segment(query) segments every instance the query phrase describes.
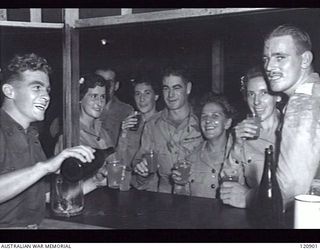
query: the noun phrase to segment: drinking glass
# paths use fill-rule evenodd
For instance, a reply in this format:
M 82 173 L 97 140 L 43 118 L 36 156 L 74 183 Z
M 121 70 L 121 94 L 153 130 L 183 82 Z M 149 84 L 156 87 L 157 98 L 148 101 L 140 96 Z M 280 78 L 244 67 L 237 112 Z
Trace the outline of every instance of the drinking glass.
M 125 173 L 125 165 L 121 164 L 119 160 L 114 160 L 110 162 L 108 162 L 107 167 L 107 172 L 108 186 L 109 188 L 113 188 L 115 189 L 120 187 L 121 181 L 124 177 Z
M 250 113 L 251 114 L 247 114 L 247 119 L 251 120 L 257 127 L 256 132 L 255 130 L 255 134 L 252 139 L 251 137 L 250 139 L 254 140 L 258 139 L 260 135 L 260 131 L 261 125 L 260 117 L 254 114 Z
M 223 170 L 223 174 L 221 178 L 221 181 L 224 182 L 226 181 L 231 182 L 239 182 L 239 171 L 237 169 L 227 168 Z
M 183 185 L 188 183 L 189 179 L 191 172 L 190 174 L 192 164 L 188 161 L 184 160 L 180 160 L 175 164 L 174 169 L 180 173 L 181 180 L 174 180 L 176 184 L 178 184 Z
M 150 174 L 156 173 L 158 168 L 158 155 L 152 150 L 148 152 L 144 154 L 143 155 L 143 159 L 144 157 L 147 161 L 147 166 L 149 175 Z
M 320 196 L 320 179 L 313 179 L 313 180 L 310 187 L 309 194 L 311 195 L 315 195 Z
M 68 217 L 77 215 L 81 213 L 84 207 L 84 196 L 82 186 L 82 180 L 73 182 L 71 182 L 64 178 L 62 175 L 58 174 L 53 176 L 53 179 L 51 187 L 51 208 L 55 215 L 60 216 Z

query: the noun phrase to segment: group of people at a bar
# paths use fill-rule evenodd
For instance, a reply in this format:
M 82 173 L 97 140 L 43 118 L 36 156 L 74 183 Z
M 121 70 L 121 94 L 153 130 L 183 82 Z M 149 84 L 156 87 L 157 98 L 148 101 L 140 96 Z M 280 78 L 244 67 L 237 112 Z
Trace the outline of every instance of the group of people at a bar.
M 277 154 L 277 177 L 281 190 L 285 207 L 290 206 L 295 196 L 307 193 L 312 181 L 316 177 L 320 158 L 320 79 L 318 74 L 314 72 L 312 64 L 313 56 L 310 38 L 308 34 L 299 28 L 288 25 L 280 25 L 265 36 L 263 52 L 263 67 L 253 67 L 241 79 L 241 91 L 253 117 L 248 117 L 234 125 L 235 110 L 224 95 L 205 93 L 200 103 L 201 113 L 197 115 L 188 98 L 195 84 L 191 82 L 187 72 L 178 68 L 167 69 L 162 76 L 162 82 L 158 83 L 147 77 L 136 78 L 133 83 L 135 105 L 141 116 L 140 120 L 131 106 L 120 101 L 115 94 L 119 86 L 115 71 L 109 68 L 101 68 L 80 78 L 80 146 L 63 149 L 63 134 L 59 139 L 55 149 L 55 156 L 47 160 L 38 138 L 38 132 L 30 123 L 43 120 L 50 101 L 50 85 L 49 76 L 51 69 L 46 60 L 32 53 L 14 57 L 2 71 L 1 93 L 3 99 L 0 111 L 0 227 L 32 227 L 39 224 L 44 217 L 47 188 L 43 180 L 45 176 L 58 172 L 62 162 L 69 157 L 74 157 L 83 162 L 90 162 L 94 160 L 94 148 L 103 149 L 111 146 L 116 148 L 116 153 L 109 158 L 118 159 L 126 166 L 126 173 L 132 187 L 141 190 L 221 199 L 223 203 L 240 208 L 250 208 L 260 183 L 264 164 L 264 150 L 272 144 Z M 84 193 L 88 193 L 98 187 L 107 186 L 108 174 L 104 166 L 83 182 Z M 157 168 L 155 173 L 149 173 L 147 153 L 152 152 L 157 160 Z M 178 164 L 187 164 L 190 168 L 186 181 L 182 181 L 183 173 L 179 171 Z M 156 105 L 161 90 L 165 106 L 163 110 L 157 112 Z M 277 104 L 284 94 L 289 98 L 284 110 L 279 109 Z M 56 133 L 59 122 L 53 121 L 50 131 Z

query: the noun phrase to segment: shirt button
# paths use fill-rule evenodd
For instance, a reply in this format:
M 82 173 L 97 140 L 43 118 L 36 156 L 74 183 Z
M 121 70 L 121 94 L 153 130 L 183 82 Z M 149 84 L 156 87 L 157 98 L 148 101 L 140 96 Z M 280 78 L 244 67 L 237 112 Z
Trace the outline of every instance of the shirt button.
M 217 186 L 214 184 L 212 184 L 211 187 L 213 189 Z
M 216 172 L 215 168 L 214 170 L 213 168 L 211 172 L 214 174 Z
M 192 180 L 189 182 L 193 183 L 194 181 L 194 179 L 190 179 Z

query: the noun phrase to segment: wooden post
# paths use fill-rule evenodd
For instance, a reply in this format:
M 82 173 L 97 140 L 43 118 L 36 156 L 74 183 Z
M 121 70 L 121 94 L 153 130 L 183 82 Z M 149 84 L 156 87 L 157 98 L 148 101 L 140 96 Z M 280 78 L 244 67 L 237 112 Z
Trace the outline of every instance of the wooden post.
M 79 17 L 79 9 L 63 9 L 63 13 L 65 25 L 64 27 L 63 46 L 63 125 L 64 143 L 64 147 L 67 147 L 79 145 L 79 82 L 79 35 L 78 30 L 74 28 L 74 23 Z
M 6 21 L 7 19 L 7 9 L 0 9 L 0 20 L 2 21 Z
M 132 9 L 130 8 L 121 8 L 121 15 L 132 14 Z
M 222 39 L 218 38 L 214 38 L 212 42 L 212 91 L 215 93 L 222 94 L 224 91 L 224 58 L 223 43 Z
M 41 8 L 31 8 L 30 11 L 30 22 L 42 22 L 42 15 Z

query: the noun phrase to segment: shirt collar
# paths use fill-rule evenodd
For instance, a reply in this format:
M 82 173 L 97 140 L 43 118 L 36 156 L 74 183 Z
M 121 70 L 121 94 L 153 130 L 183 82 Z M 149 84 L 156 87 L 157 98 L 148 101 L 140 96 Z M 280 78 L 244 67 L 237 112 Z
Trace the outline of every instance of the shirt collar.
M 320 83 L 320 78 L 318 73 L 311 73 L 308 77 L 303 83 L 299 85 L 295 91 L 296 94 L 301 94 L 312 95 L 313 85 L 316 83 Z
M 6 111 L 1 108 L 0 109 L 0 125 L 8 132 L 13 132 L 15 129 L 24 133 L 24 128 L 9 115 Z M 32 126 L 32 125 L 27 128 L 27 133 L 36 136 L 38 135 L 38 132 L 36 128 L 36 127 Z
M 190 110 L 188 116 L 184 119 L 189 119 L 189 120 L 188 124 L 190 122 L 191 118 L 197 122 L 198 122 L 198 118 L 195 114 L 192 107 L 190 105 Z M 170 123 L 172 122 L 168 119 L 169 111 L 166 107 L 165 109 L 163 109 L 161 113 L 161 117 L 165 122 Z
M 100 119 L 95 119 L 94 122 L 94 127 L 95 129 L 93 130 L 90 128 L 84 123 L 80 120 L 80 129 L 83 130 L 97 134 L 99 134 L 101 130 L 101 127 L 102 123 Z

